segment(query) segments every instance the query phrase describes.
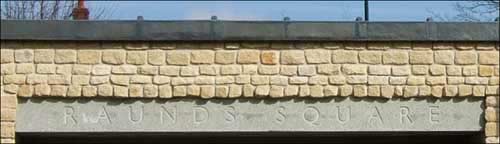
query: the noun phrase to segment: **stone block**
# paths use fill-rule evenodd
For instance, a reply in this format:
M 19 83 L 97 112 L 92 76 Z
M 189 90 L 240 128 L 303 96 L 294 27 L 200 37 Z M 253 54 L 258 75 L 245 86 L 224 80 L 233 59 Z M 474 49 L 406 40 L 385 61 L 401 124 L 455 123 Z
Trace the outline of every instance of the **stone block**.
M 419 86 L 418 89 L 419 89 L 419 93 L 418 96 L 431 96 L 432 90 L 430 86 Z
M 487 96 L 485 101 L 485 105 L 488 107 L 498 107 L 499 105 L 499 97 L 495 96 Z
M 472 51 L 456 51 L 455 54 L 455 64 L 464 65 L 476 64 L 477 57 L 476 52 Z
M 297 96 L 299 92 L 299 86 L 292 85 L 288 85 L 287 87 L 286 85 L 284 92 L 284 96 L 288 97 L 293 96 Z
M 52 64 L 37 64 L 36 68 L 36 72 L 39 74 L 54 74 L 56 71 L 56 66 Z
M 385 85 L 389 84 L 389 77 L 385 76 L 368 76 L 368 84 L 371 85 Z
M 335 84 L 339 85 L 347 83 L 346 82 L 346 80 L 344 76 L 330 76 L 329 79 L 329 83 L 331 84 Z
M 191 63 L 196 64 L 213 64 L 215 60 L 215 52 L 211 50 L 198 50 L 196 51 L 192 51 L 191 54 Z
M 382 59 L 384 64 L 394 64 L 399 65 L 404 64 L 408 64 L 409 59 L 407 51 L 387 51 L 383 53 L 383 57 Z
M 159 74 L 161 75 L 174 76 L 178 76 L 180 73 L 180 67 L 178 66 L 161 66 L 159 69 Z
M 427 75 L 427 74 L 429 71 L 429 66 L 425 65 L 413 65 L 412 68 L 412 73 L 415 75 Z
M 168 64 L 173 65 L 188 65 L 190 62 L 190 55 L 189 51 L 173 50 L 172 51 L 168 51 L 167 54 L 166 60 Z
M 215 56 L 215 63 L 218 64 L 234 64 L 236 60 L 236 52 L 234 51 L 226 51 L 220 50 L 222 51 L 216 51 Z
M 26 76 L 24 75 L 6 75 L 5 77 L 4 75 L 3 83 L 6 84 L 25 84 L 26 80 Z
M 486 95 L 497 95 L 497 97 L 500 92 L 499 86 L 487 86 L 486 89 L 486 93 L 485 91 Z
M 166 76 L 154 76 L 153 79 L 153 84 L 157 84 L 159 85 L 166 84 L 170 83 L 170 77 Z
M 30 74 L 34 72 L 35 66 L 34 64 L 30 63 L 19 63 L 21 64 L 17 64 L 15 65 L 16 73 L 19 74 Z M 11 70 L 7 69 L 5 73 L 10 73 L 12 72 L 7 72 Z M 43 69 L 45 68 L 40 68 Z M 47 70 L 46 68 L 45 70 Z
M 433 52 L 431 51 L 411 51 L 410 54 L 410 64 L 432 64 L 433 62 Z
M 462 67 L 458 66 L 448 66 L 446 67 L 447 75 L 450 76 L 461 76 L 462 74 Z
M 33 62 L 34 56 L 34 51 L 29 49 L 16 49 L 14 53 L 15 61 L 15 62 L 20 63 L 29 63 Z
M 92 85 L 96 85 L 105 84 L 109 82 L 110 77 L 108 76 L 91 76 L 90 79 L 90 84 Z
M 442 65 L 432 65 L 429 67 L 429 71 L 431 75 L 436 76 L 440 76 L 445 74 L 446 72 L 446 67 Z
M 97 91 L 98 89 L 97 94 L 99 96 L 113 96 L 113 87 L 110 85 L 100 85 L 98 86 L 97 87 Z
M 223 75 L 237 75 L 241 73 L 242 71 L 242 69 L 240 65 L 225 65 L 220 67 L 220 74 Z
M 0 49 L 0 64 L 10 63 L 14 62 L 14 50 L 10 49 L 2 49 L 4 48 Z
M 477 53 L 479 53 L 479 64 L 488 65 L 498 65 L 499 63 L 499 52 L 497 51 L 482 51 Z
M 495 75 L 494 74 L 494 67 L 490 66 L 485 66 L 481 65 L 480 67 L 479 65 L 479 76 L 487 77 Z
M 312 64 L 318 64 L 325 63 L 329 63 L 331 58 L 330 57 L 330 51 L 321 49 L 308 49 L 310 50 L 305 50 L 305 54 L 307 63 Z
M 127 64 L 138 65 L 142 65 L 146 64 L 147 60 L 147 52 L 145 51 L 127 51 L 127 56 L 126 60 Z
M 132 85 L 128 86 L 128 95 L 123 95 L 123 97 L 143 97 L 143 86 L 141 85 Z
M 219 68 L 218 66 L 208 65 L 201 65 L 199 66 L 200 74 L 201 75 L 208 75 L 213 76 L 218 74 L 218 70 Z
M 325 86 L 323 90 L 324 95 L 325 97 L 338 96 L 338 91 L 339 91 L 337 86 Z
M 99 50 L 78 50 L 78 54 L 77 61 L 79 64 L 96 64 L 100 63 L 101 59 L 101 51 Z
M 381 95 L 380 86 L 368 86 L 368 91 L 367 95 L 371 97 L 380 97 Z
M 307 84 L 308 82 L 308 77 L 289 77 L 289 84 Z
M 55 51 L 52 49 L 38 49 L 34 51 L 34 63 L 53 63 L 54 61 Z
M 244 65 L 242 66 L 243 68 L 242 74 L 251 75 L 257 74 L 257 72 L 258 66 L 256 65 Z
M 300 85 L 299 88 L 299 92 L 298 96 L 301 97 L 305 97 L 310 96 L 311 90 L 310 92 L 310 87 L 307 85 Z
M 478 67 L 476 66 L 464 66 L 462 71 L 464 76 L 476 76 L 478 73 Z
M 89 75 L 91 72 L 92 66 L 90 65 L 74 65 L 72 70 L 72 74 L 77 75 Z M 39 65 L 38 67 L 40 67 Z
M 478 85 L 484 85 L 488 84 L 488 78 L 480 77 L 465 77 L 465 84 Z
M 199 75 L 199 67 L 195 66 L 184 66 L 186 67 L 181 67 L 180 71 L 180 75 L 183 76 L 195 76 Z
M 124 50 L 106 50 L 102 52 L 102 59 L 103 63 L 108 64 L 118 65 L 119 64 L 124 64 L 126 59 L 126 51 Z
M 189 85 L 194 83 L 194 78 L 182 77 L 174 77 L 172 78 L 171 79 L 171 85 L 175 86 L 180 85 Z
M 200 96 L 200 87 L 196 85 L 189 85 L 191 86 L 187 86 L 187 95 L 190 96 L 196 96 L 196 97 Z
M 108 65 L 94 65 L 92 68 L 91 74 L 94 75 L 99 76 L 110 75 L 111 73 L 111 69 L 112 67 Z
M 378 66 L 369 66 L 368 69 L 368 74 L 373 75 L 379 75 L 386 76 L 391 74 L 391 67 L 389 66 L 380 66 L 376 65 Z
M 38 85 L 35 85 L 34 87 L 34 91 L 33 96 L 50 96 L 50 92 L 51 90 L 50 85 L 42 84 Z
M 245 84 L 244 86 L 243 84 L 243 96 L 246 97 L 253 97 L 254 95 L 255 90 L 255 86 L 249 84 Z
M 329 75 L 336 75 L 340 74 L 340 69 L 341 65 L 337 64 L 319 64 L 321 65 L 317 65 L 317 69 L 318 73 L 317 71 L 318 74 Z
M 281 67 L 277 66 L 272 66 L 264 65 L 260 65 L 258 69 L 258 73 L 264 75 L 274 75 L 279 73 L 279 68 Z
M 152 77 L 150 76 L 134 75 L 135 76 L 130 76 L 130 83 L 133 84 L 151 84 L 152 82 Z
M 454 62 L 454 52 L 452 51 L 435 51 L 434 54 L 434 61 L 436 64 L 449 65 L 453 64 Z
M 113 74 L 136 74 L 137 72 L 137 67 L 132 65 L 122 65 L 118 66 L 113 66 L 111 72 Z
M 269 84 L 269 76 L 252 76 L 251 79 L 251 83 L 255 85 L 265 85 Z
M 229 88 L 229 92 L 228 97 L 231 98 L 236 98 L 242 96 L 243 88 L 243 86 L 239 85 L 230 85 Z
M 15 122 L 16 118 L 16 109 L 4 108 L 2 108 L 0 112 L 1 112 L 1 117 L 0 119 L 2 123 L 5 122 Z M 2 129 L 3 132 L 5 130 L 3 126 Z
M 384 86 L 380 86 L 381 96 L 385 98 L 392 98 L 394 95 L 394 87 L 385 85 Z
M 469 85 L 459 85 L 458 88 L 459 89 L 458 96 L 472 96 L 473 92 L 473 87 Z
M 362 51 L 360 52 L 359 53 L 359 57 L 360 63 L 367 64 L 380 64 L 382 61 L 382 52 L 378 51 Z
M 499 136 L 499 127 L 498 122 L 487 122 L 485 126 L 485 136 Z
M 457 96 L 458 94 L 458 87 L 456 86 L 445 86 L 444 91 L 445 89 L 444 94 L 444 96 L 451 97 Z
M 272 85 L 270 88 L 269 92 L 269 96 L 273 98 L 279 98 L 284 97 L 284 89 L 286 89 L 282 86 L 280 86 Z
M 251 76 L 249 75 L 238 75 L 240 76 L 235 76 L 235 83 L 238 84 L 249 84 L 251 81 Z
M 159 86 L 159 97 L 162 98 L 171 98 L 172 96 L 172 89 L 170 85 L 161 85 L 163 86 Z
M 300 65 L 302 66 L 298 66 L 298 75 L 303 76 L 311 76 L 316 75 L 316 66 L 314 65 Z
M 464 84 L 465 81 L 463 77 L 448 77 L 447 80 L 447 84 L 449 85 L 453 85 Z
M 82 89 L 82 96 L 85 97 L 93 97 L 97 96 L 97 87 L 95 86 L 83 86 Z
M 445 76 L 441 76 L 439 77 L 427 77 L 426 80 L 426 84 L 431 86 L 438 85 L 444 85 L 446 84 L 446 80 L 447 80 Z
M 418 96 L 418 87 L 416 86 L 405 86 L 404 88 L 404 92 L 403 97 L 413 97 Z
M 218 84 L 231 84 L 235 82 L 234 77 L 232 76 L 224 76 L 220 77 L 215 77 L 215 83 Z
M 319 85 L 314 85 L 309 87 L 310 91 L 310 96 L 312 97 L 319 98 L 324 97 L 324 90 L 323 86 Z
M 367 86 L 361 85 L 354 85 L 353 88 L 353 96 L 358 97 L 363 97 L 367 96 Z
M 270 91 L 270 86 L 268 85 L 260 85 L 256 87 L 255 90 L 255 96 L 260 97 L 268 96 Z
M 344 97 L 349 96 L 353 94 L 353 87 L 350 85 L 342 85 L 344 86 L 340 86 L 340 96 Z
M 186 86 L 174 86 L 173 89 L 172 96 L 175 97 L 183 97 L 187 96 L 187 90 Z
M 440 98 L 443 96 L 443 86 L 432 86 L 431 89 L 431 96 L 435 97 Z
M 357 51 L 353 51 L 335 50 L 337 51 L 332 51 L 332 63 L 337 64 L 354 64 L 358 63 L 358 53 Z
M 395 76 L 406 76 L 410 74 L 410 67 L 408 66 L 392 66 L 392 75 Z
M 67 94 L 66 96 L 71 97 L 78 97 L 82 95 L 82 87 L 78 85 L 72 85 L 68 87 Z
M 280 74 L 283 75 L 288 76 L 292 76 L 297 75 L 297 70 L 298 72 L 297 68 L 298 70 L 297 66 L 290 66 L 282 65 L 280 68 Z
M 480 97 L 485 96 L 485 92 L 486 88 L 485 86 L 473 86 L 473 96 L 478 96 Z
M 238 51 L 238 55 L 237 62 L 240 64 L 256 64 L 260 62 L 260 51 L 258 50 L 240 50 Z
M 3 95 L 3 92 L 10 94 L 17 94 L 19 86 L 18 85 L 14 85 L 13 84 L 9 85 L 5 85 L 2 90 L 4 91 L 0 91 Z
M 55 54 L 54 61 L 56 64 L 68 64 L 75 63 L 77 60 L 77 54 L 76 50 L 55 50 Z
M 346 82 L 349 84 L 367 84 L 367 76 L 347 76 L 346 78 Z
M 274 65 L 279 63 L 279 51 L 262 51 L 261 54 L 261 63 L 263 64 L 270 65 Z
M 11 75 L 16 73 L 16 65 L 21 65 L 19 64 L 1 64 L 0 67 L 0 74 L 3 75 Z
M 305 56 L 304 51 L 300 50 L 286 50 L 281 52 L 280 61 L 281 59 L 281 64 L 288 65 L 293 65 L 304 64 L 305 62 Z
M 308 83 L 314 85 L 328 85 L 329 81 L 327 76 L 313 76 L 309 77 L 309 79 Z
M 48 78 L 48 84 L 54 85 L 54 84 L 58 85 L 56 84 L 70 84 L 71 82 L 71 77 L 66 75 L 49 75 Z
M 413 86 L 420 85 L 424 85 L 426 81 L 425 82 L 425 77 L 415 76 L 410 76 L 409 78 L 408 76 L 407 83 L 407 84 Z
M 348 64 L 344 65 L 343 64 L 342 69 L 343 73 L 349 75 L 366 75 L 367 73 L 367 66 L 365 65 L 346 65 Z
M 215 84 L 215 78 L 210 76 L 198 76 L 200 77 L 196 77 L 194 82 L 195 84 L 204 85 L 211 85 Z
M 270 84 L 273 85 L 278 85 L 283 86 L 288 85 L 288 77 L 284 76 L 270 76 Z
M 50 94 L 51 96 L 64 97 L 66 96 L 68 89 L 68 87 L 67 86 L 59 85 L 53 85 L 51 86 L 51 90 Z
M 147 60 L 150 65 L 156 65 L 154 66 L 164 65 L 166 62 L 166 52 L 163 50 L 148 50 L 147 53 L 148 53 L 147 56 Z
M 144 97 L 149 98 L 153 98 L 158 97 L 158 86 L 150 84 L 146 85 L 144 85 L 143 90 Z
M 3 120 L 0 124 L 1 124 L 1 135 L 0 135 L 2 139 L 7 138 L 14 138 L 15 136 L 15 123 L 11 122 L 3 122 Z

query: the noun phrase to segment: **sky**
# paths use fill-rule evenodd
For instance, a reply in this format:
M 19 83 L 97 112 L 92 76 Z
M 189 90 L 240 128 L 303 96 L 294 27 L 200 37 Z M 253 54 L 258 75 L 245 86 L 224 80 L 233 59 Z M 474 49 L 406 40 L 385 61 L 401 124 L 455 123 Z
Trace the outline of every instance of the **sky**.
M 357 1 L 287 1 L 223 1 L 185 2 L 175 1 L 120 1 L 120 2 L 89 1 L 87 5 L 91 8 L 95 8 L 99 7 L 108 9 L 112 14 L 105 19 L 134 20 L 139 16 L 143 16 L 145 20 L 208 20 L 212 16 L 216 16 L 222 20 L 281 20 L 285 17 L 289 17 L 293 20 L 302 20 L 306 21 L 310 20 L 321 21 L 353 21 L 357 17 L 363 17 L 363 1 Z M 427 17 L 431 17 L 435 13 L 447 16 L 453 16 L 457 14 L 454 8 L 456 1 L 372 1 L 369 3 L 370 9 L 370 21 L 424 21 Z

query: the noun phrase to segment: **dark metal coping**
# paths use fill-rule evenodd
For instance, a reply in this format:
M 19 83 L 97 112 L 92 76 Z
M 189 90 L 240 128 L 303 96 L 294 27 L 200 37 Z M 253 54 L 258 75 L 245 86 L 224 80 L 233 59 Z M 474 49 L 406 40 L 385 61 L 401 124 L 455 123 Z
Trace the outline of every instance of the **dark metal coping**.
M 499 41 L 499 22 L 476 22 L 472 23 L 468 22 L 342 22 L 320 21 L 223 21 L 217 20 L 181 21 L 71 21 L 9 20 L 1 20 L 1 40 L 72 40 L 107 41 Z

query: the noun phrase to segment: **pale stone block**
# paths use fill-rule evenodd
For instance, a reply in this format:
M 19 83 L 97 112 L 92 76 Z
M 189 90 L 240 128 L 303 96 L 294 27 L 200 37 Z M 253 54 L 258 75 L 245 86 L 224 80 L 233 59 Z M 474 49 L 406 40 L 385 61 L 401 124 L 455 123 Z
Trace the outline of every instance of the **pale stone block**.
M 431 96 L 432 90 L 430 86 L 419 86 L 419 96 Z
M 163 86 L 159 86 L 159 97 L 162 98 L 171 98 L 172 96 L 172 89 L 170 85 L 161 85 Z
M 215 63 L 218 64 L 234 64 L 236 60 L 236 52 L 234 51 L 216 51 L 215 56 Z
M 137 72 L 137 67 L 132 65 L 122 65 L 118 66 L 113 66 L 111 72 L 113 74 L 136 74 Z
M 199 68 L 196 66 L 184 66 L 186 67 L 181 67 L 180 71 L 180 75 L 183 76 L 195 76 L 199 75 Z
M 360 63 L 367 64 L 380 64 L 382 61 L 382 52 L 378 51 L 362 51 L 360 52 L 359 53 L 359 57 Z
M 79 64 L 98 64 L 100 62 L 101 58 L 101 52 L 98 50 L 78 50 L 78 56 L 77 60 Z
M 367 96 L 367 86 L 361 85 L 354 85 L 353 88 L 353 96 L 358 97 L 363 97 Z
M 498 77 L 490 77 L 489 80 L 489 85 L 500 85 L 500 78 Z
M 477 53 L 479 53 L 479 64 L 490 65 L 498 65 L 499 63 L 499 52 L 497 51 L 482 51 Z
M 138 67 L 138 74 L 147 75 L 157 75 L 159 72 L 159 67 L 157 66 L 142 66 Z
M 330 76 L 329 79 L 329 83 L 332 84 L 345 84 L 346 82 L 346 80 L 344 76 Z
M 64 84 L 70 84 L 71 82 L 71 77 L 66 75 L 49 75 L 48 78 L 48 84 L 52 84 L 50 85 L 57 84 L 55 85 L 60 84 L 66 85 Z
M 130 83 L 133 84 L 151 84 L 152 82 L 152 77 L 150 76 L 134 75 L 135 76 L 130 76 Z
M 279 51 L 262 51 L 261 54 L 261 63 L 264 64 L 269 65 L 273 65 L 278 64 L 279 60 Z
M 499 136 L 499 127 L 498 122 L 487 122 L 485 126 L 485 136 Z
M 281 52 L 280 61 L 281 59 L 281 64 L 287 65 L 291 65 L 304 64 L 305 62 L 305 56 L 304 51 L 300 50 L 286 50 Z
M 55 65 L 51 64 L 37 64 L 36 68 L 36 72 L 39 74 L 54 74 L 56 72 L 56 68 Z
M 244 65 L 242 66 L 243 68 L 242 74 L 251 75 L 257 74 L 257 72 L 258 66 L 256 65 Z
M 316 69 L 315 65 L 300 65 L 302 66 L 298 66 L 298 75 L 303 76 L 311 76 L 316 75 Z
M 178 66 L 161 66 L 159 70 L 159 74 L 161 75 L 174 76 L 178 76 L 180 73 L 180 67 Z
M 392 98 L 394 94 L 394 88 L 391 86 L 382 86 L 380 87 L 381 95 L 382 97 L 387 98 Z
M 225 65 L 220 67 L 220 74 L 223 75 L 237 75 L 241 73 L 242 71 L 242 69 L 240 65 Z
M 95 86 L 83 86 L 82 89 L 82 96 L 87 97 L 92 97 L 97 96 L 97 87 Z
M 325 97 L 338 96 L 338 91 L 339 91 L 337 86 L 325 86 L 323 90 L 324 95 Z
M 436 76 L 440 76 L 445 74 L 446 72 L 446 67 L 442 65 L 431 65 L 429 69 L 431 75 Z
M 371 85 L 385 85 L 389 84 L 389 77 L 385 76 L 368 76 L 368 84 Z
M 189 85 L 194 83 L 194 78 L 182 77 L 174 77 L 172 78 L 171 79 L 171 85 L 177 86 L 178 85 Z
M 75 75 L 71 76 L 71 84 L 76 85 L 88 85 L 90 82 L 90 76 L 84 75 Z
M 268 75 L 274 75 L 279 73 L 279 68 L 281 67 L 277 66 L 272 66 L 262 65 L 260 66 L 259 66 L 258 70 L 259 74 Z
M 412 68 L 412 73 L 415 75 L 427 75 L 427 74 L 429 70 L 429 66 L 425 65 L 413 65 Z
M 459 85 L 458 87 L 459 91 L 458 96 L 472 96 L 473 92 L 473 87 L 469 85 Z
M 219 70 L 218 66 L 208 65 L 201 65 L 200 67 L 199 65 L 200 74 L 203 75 L 207 75 L 214 76 L 218 74 L 218 68 Z
M 2 64 L 14 62 L 14 50 L 10 49 L 2 49 L 4 48 L 0 49 L 0 64 Z
M 336 75 L 340 74 L 340 68 L 341 66 L 337 64 L 321 64 L 317 66 L 318 74 L 331 75 Z
M 215 84 L 215 78 L 210 76 L 199 76 L 201 77 L 196 77 L 195 80 L 194 84 L 195 82 L 195 84 L 204 85 L 210 85 Z
M 349 96 L 353 94 L 353 87 L 350 85 L 342 85 L 344 86 L 340 86 L 340 96 L 344 97 Z
M 273 85 L 279 85 L 283 86 L 288 85 L 288 77 L 284 76 L 270 76 L 270 84 Z
M 269 93 L 270 97 L 275 98 L 279 98 L 284 96 L 284 88 L 285 87 L 281 86 L 272 85 L 270 88 L 270 89 Z
M 485 66 L 481 65 L 480 67 L 479 65 L 479 76 L 487 77 L 492 76 L 493 76 L 494 71 L 494 67 L 490 66 Z
M 433 52 L 431 51 L 411 51 L 410 54 L 410 64 L 432 64 L 433 62 Z
M 448 97 L 453 97 L 458 95 L 458 87 L 456 86 L 445 86 L 445 88 L 444 95 Z
M 292 84 L 307 84 L 308 82 L 308 77 L 289 77 L 289 83 Z
M 124 64 L 126 59 L 126 51 L 124 50 L 106 50 L 102 52 L 102 59 L 103 63 L 108 64 L 112 64 L 116 65 L 120 64 Z
M 109 76 L 93 76 L 91 77 L 90 78 L 90 84 L 93 85 L 105 84 L 109 82 Z
M 477 57 L 476 52 L 472 51 L 456 51 L 455 54 L 455 64 L 466 65 L 472 64 L 476 64 Z
M 390 77 L 389 82 L 391 85 L 403 85 L 407 83 L 407 77 Z
M 307 63 L 314 64 L 329 63 L 331 58 L 330 57 L 330 51 L 321 49 L 308 49 L 310 50 L 305 50 L 305 54 Z
M 74 65 L 73 67 L 72 74 L 77 75 L 89 75 L 91 72 L 91 65 Z M 36 66 L 39 67 L 40 67 L 40 65 Z
M 67 75 L 71 75 L 72 73 L 72 71 L 73 65 L 69 64 L 64 64 L 62 65 L 56 65 L 56 74 Z
M 367 76 L 347 76 L 346 78 L 346 82 L 349 84 L 366 84 L 367 82 Z
M 149 84 L 150 85 L 144 85 L 143 89 L 144 97 L 149 98 L 153 98 L 158 97 L 158 86 Z
M 75 63 L 77 59 L 77 54 L 76 50 L 55 50 L 54 62 L 57 64 L 66 64 Z
M 389 66 L 369 66 L 368 69 L 368 74 L 373 75 L 390 75 L 391 73 L 391 67 Z
M 4 84 L 25 84 L 26 78 L 26 76 L 24 75 L 7 75 L 5 76 L 4 77 Z
M 463 69 L 463 75 L 466 76 L 476 76 L 478 74 L 478 70 L 477 66 L 464 66 Z
M 343 65 L 342 68 L 343 73 L 349 75 L 363 75 L 367 74 L 367 65 Z
M 175 65 L 188 65 L 190 62 L 190 55 L 189 51 L 182 51 L 176 50 L 178 51 L 172 50 L 174 51 L 169 51 L 167 52 L 167 56 L 166 60 L 168 64 Z
M 462 74 L 462 67 L 458 66 L 448 66 L 446 67 L 447 75 L 450 76 L 461 76 Z
M 107 65 L 94 65 L 92 68 L 92 72 L 91 70 L 92 75 L 102 76 L 106 75 L 110 75 L 111 73 L 111 66 Z M 77 73 L 80 73 L 82 71 L 77 71 Z M 75 72 L 75 69 L 73 69 L 73 72 Z
M 97 91 L 98 89 L 97 94 L 99 96 L 112 96 L 113 94 L 113 87 L 110 85 L 108 85 L 104 84 L 106 85 L 101 85 L 97 86 Z
M 65 97 L 67 93 L 68 88 L 67 86 L 59 85 L 52 85 L 51 88 L 50 96 L 54 96 Z
M 310 89 L 310 93 L 311 97 L 314 97 L 319 98 L 324 97 L 324 90 L 323 86 L 318 85 L 314 85 L 309 87 Z
M 431 89 L 431 96 L 435 97 L 440 98 L 443 96 L 443 86 L 432 86 Z
M 52 63 L 54 62 L 54 58 L 55 52 L 53 49 L 38 49 L 34 51 L 34 63 Z
M 310 96 L 310 87 L 307 85 L 300 85 L 299 88 L 299 92 L 298 96 L 301 97 L 305 97 Z
M 243 96 L 246 97 L 252 97 L 254 96 L 255 88 L 254 86 L 249 84 L 245 84 L 243 87 Z
M 147 58 L 147 52 L 145 51 L 129 51 L 127 52 L 127 56 L 126 60 L 127 64 L 137 65 L 141 65 L 146 64 Z
M 476 49 L 481 50 L 494 50 L 495 48 L 495 43 L 485 42 L 480 42 L 476 43 Z
M 410 76 L 409 78 L 408 76 L 407 83 L 407 84 L 412 86 L 419 85 L 424 85 L 425 83 L 425 77 L 421 76 Z
M 290 66 L 282 65 L 280 68 L 280 74 L 283 75 L 290 76 L 297 75 L 297 70 L 298 72 L 297 68 L 298 70 L 297 66 Z
M 17 85 L 6 85 L 3 87 L 3 91 L 1 92 L 3 92 L 11 94 L 16 94 L 18 91 L 19 86 Z
M 418 96 L 418 87 L 416 86 L 405 86 L 404 88 L 404 92 L 403 97 L 413 97 Z
M 174 96 L 172 97 L 183 97 L 187 96 L 187 91 L 186 86 L 174 86 L 172 95 Z
M 236 98 L 242 96 L 242 86 L 240 85 L 230 85 L 229 88 L 229 92 L 228 97 L 231 98 Z
M 368 86 L 368 91 L 367 95 L 371 97 L 380 97 L 381 95 L 380 86 Z
M 407 51 L 387 51 L 383 53 L 383 63 L 386 64 L 408 64 L 409 59 Z
M 15 74 L 16 72 L 16 65 L 21 65 L 19 64 L 1 64 L 0 67 L 0 74 L 3 75 L 8 75 Z
M 31 63 L 19 63 L 21 64 L 17 64 L 15 65 L 16 73 L 19 74 L 30 74 L 34 72 L 35 65 Z M 7 72 L 11 70 L 7 70 L 6 73 L 10 73 L 11 72 Z
M 82 95 L 82 87 L 77 85 L 72 85 L 68 87 L 67 95 L 65 96 L 72 97 L 78 97 Z
M 486 88 L 485 86 L 473 86 L 473 96 L 478 96 L 480 97 L 485 96 L 485 92 Z
M 465 84 L 480 85 L 487 85 L 488 83 L 488 78 L 480 77 L 465 77 Z
M 153 84 L 157 84 L 161 85 L 162 84 L 166 84 L 170 83 L 170 77 L 164 76 L 154 76 L 153 79 Z
M 191 52 L 191 63 L 196 64 L 213 64 L 215 60 L 215 52 L 211 50 L 196 50 Z
M 358 63 L 358 53 L 357 51 L 353 51 L 335 50 L 337 51 L 332 51 L 332 63 L 337 64 L 353 64 Z
M 471 50 L 475 48 L 475 43 L 471 43 L 459 42 L 460 43 L 456 43 L 455 47 L 460 50 Z
M 392 75 L 395 76 L 406 76 L 410 74 L 410 66 L 392 66 Z
M 464 84 L 465 82 L 465 81 L 463 77 L 448 77 L 447 80 L 447 84 L 449 85 L 453 85 Z
M 227 86 L 216 86 L 215 89 L 215 97 L 220 98 L 224 98 L 228 97 L 229 89 Z
M 238 53 L 238 57 L 237 62 L 240 64 L 255 64 L 259 63 L 260 59 L 260 51 L 258 50 L 239 50 Z
M 189 85 L 191 86 L 187 86 L 187 95 L 190 96 L 200 96 L 200 87 L 196 85 Z
M 235 76 L 235 83 L 240 84 L 249 84 L 251 81 L 251 76 L 247 75 L 238 75 L 240 76 Z
M 113 96 L 120 97 L 128 97 L 129 95 L 129 91 L 128 87 L 120 86 L 113 86 Z
M 15 123 L 13 122 L 6 122 L 2 121 L 0 124 L 2 125 L 0 125 L 2 129 L 1 130 L 1 135 L 0 135 L 2 139 L 2 142 L 4 138 L 14 138 L 15 136 Z
M 112 84 L 125 86 L 129 85 L 130 79 L 130 77 L 128 76 L 117 75 L 113 75 L 110 77 L 110 81 Z
M 400 97 L 404 96 L 404 86 L 395 86 L 394 89 L 395 87 L 394 92 L 394 96 Z
M 51 89 L 50 85 L 42 84 L 34 86 L 34 91 L 33 96 L 50 96 L 50 93 Z
M 260 85 L 256 87 L 255 91 L 255 95 L 258 97 L 268 96 L 270 91 L 270 86 L 268 85 Z
M 434 54 L 434 60 L 436 64 L 450 65 L 454 63 L 454 52 L 452 51 L 435 51 Z
M 498 95 L 500 92 L 499 86 L 487 86 L 486 89 L 486 95 L 494 95 L 498 96 Z
M 130 85 L 128 88 L 128 96 L 131 97 L 143 97 L 143 86 L 141 85 Z
M 286 85 L 284 92 L 284 96 L 288 97 L 293 96 L 297 96 L 299 92 L 299 87 L 294 85 L 288 85 L 287 87 Z
M 486 137 L 485 142 L 485 143 L 490 144 L 496 144 L 500 143 L 500 137 Z
M 487 96 L 485 101 L 485 105 L 488 107 L 498 107 L 499 101 L 498 102 L 499 98 L 500 97 L 492 96 Z
M 220 77 L 216 77 L 215 79 L 215 83 L 218 84 L 231 84 L 235 82 L 234 77 L 230 76 L 222 76 Z
M 257 85 L 265 85 L 269 84 L 269 76 L 252 76 L 251 81 L 252 84 Z
M 152 65 L 158 66 L 160 65 L 164 65 L 166 62 L 166 54 L 164 50 L 149 50 L 147 55 L 148 63 Z
M 330 82 L 329 81 L 327 76 L 311 76 L 313 77 L 309 77 L 309 84 L 318 85 L 326 85 Z
M 34 56 L 34 51 L 29 49 L 16 49 L 14 53 L 15 58 L 15 62 L 20 63 L 29 63 L 33 62 Z
M 426 84 L 429 85 L 433 86 L 436 85 L 445 85 L 447 80 L 445 76 L 442 76 L 438 77 L 427 77 L 426 80 Z

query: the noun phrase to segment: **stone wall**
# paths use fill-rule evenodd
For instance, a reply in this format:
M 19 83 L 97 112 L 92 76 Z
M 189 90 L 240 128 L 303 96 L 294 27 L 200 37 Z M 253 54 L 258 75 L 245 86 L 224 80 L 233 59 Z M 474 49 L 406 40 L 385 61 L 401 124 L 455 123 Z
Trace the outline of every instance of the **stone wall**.
M 442 42 L 438 43 L 424 42 L 237 42 L 215 43 L 185 42 L 83 42 L 39 41 L 2 41 L 1 55 L 2 133 L 2 143 L 13 143 L 16 97 L 59 97 L 74 98 L 79 97 L 158 98 L 192 97 L 209 98 L 234 98 L 247 97 L 260 98 L 311 97 L 316 98 L 337 96 L 344 97 L 348 96 L 373 98 L 412 97 L 486 97 L 485 118 L 487 122 L 485 126 L 486 141 L 490 143 L 498 142 L 499 53 L 498 43 L 484 42 Z

